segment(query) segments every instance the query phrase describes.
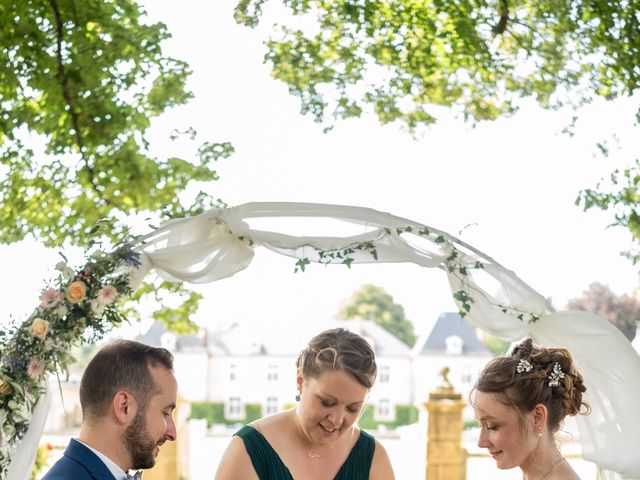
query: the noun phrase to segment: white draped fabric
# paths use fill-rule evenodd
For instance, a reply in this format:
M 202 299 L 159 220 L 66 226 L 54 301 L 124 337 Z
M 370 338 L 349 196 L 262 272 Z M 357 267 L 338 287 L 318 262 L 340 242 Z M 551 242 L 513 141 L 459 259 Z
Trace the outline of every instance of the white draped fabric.
M 150 268 L 166 279 L 196 283 L 212 282 L 232 275 L 248 267 L 258 246 L 278 253 L 313 262 L 343 263 L 346 254 L 353 263 L 392 262 L 411 262 L 425 267 L 442 269 L 447 276 L 453 293 L 464 291 L 471 299 L 468 318 L 476 327 L 507 340 L 518 340 L 528 335 L 543 346 L 561 346 L 570 350 L 584 376 L 588 390 L 586 397 L 592 408 L 591 414 L 578 419 L 584 457 L 598 465 L 605 480 L 640 479 L 640 456 L 637 451 L 640 432 L 640 358 L 625 337 L 607 321 L 590 313 L 574 311 L 556 312 L 545 298 L 491 258 L 448 234 L 419 223 L 366 208 L 330 205 L 291 203 L 250 203 L 238 207 L 208 212 L 196 217 L 171 221 L 141 239 L 137 247 L 142 254 L 143 266 L 132 280 L 134 290 Z M 250 229 L 248 219 L 293 217 L 334 219 L 362 226 L 362 232 L 353 236 L 308 237 Z M 333 252 L 343 255 L 326 255 Z M 530 322 L 534 314 L 536 321 Z
M 37 452 L 46 421 L 51 402 L 50 385 L 47 383 L 45 392 L 40 397 L 33 410 L 29 428 L 12 457 L 10 466 L 7 473 L 8 480 L 28 480 L 30 479 Z

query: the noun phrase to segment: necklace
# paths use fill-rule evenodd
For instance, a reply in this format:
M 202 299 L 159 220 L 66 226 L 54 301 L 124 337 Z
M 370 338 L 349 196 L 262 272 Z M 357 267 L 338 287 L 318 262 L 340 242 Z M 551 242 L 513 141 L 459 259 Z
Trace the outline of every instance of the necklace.
M 563 456 L 561 458 L 552 464 L 551 468 L 538 480 L 543 480 L 547 478 L 556 468 L 558 466 L 566 460 Z
M 313 458 L 318 458 L 322 456 L 314 450 L 312 449 L 307 452 L 308 457 Z

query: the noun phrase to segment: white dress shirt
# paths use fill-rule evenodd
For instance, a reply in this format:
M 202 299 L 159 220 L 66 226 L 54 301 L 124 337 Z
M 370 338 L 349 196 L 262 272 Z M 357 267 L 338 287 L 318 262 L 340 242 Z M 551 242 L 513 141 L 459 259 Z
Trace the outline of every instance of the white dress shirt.
M 127 480 L 127 473 L 123 470 L 114 462 L 108 457 L 102 453 L 98 451 L 92 447 L 76 439 L 86 447 L 96 454 L 109 470 L 113 476 L 117 480 Z

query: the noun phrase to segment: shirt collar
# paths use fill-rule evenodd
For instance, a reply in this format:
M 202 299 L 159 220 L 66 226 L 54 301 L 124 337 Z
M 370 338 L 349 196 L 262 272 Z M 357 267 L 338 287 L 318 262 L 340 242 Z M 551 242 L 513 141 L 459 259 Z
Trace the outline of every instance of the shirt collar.
M 122 469 L 113 461 L 108 457 L 94 448 L 79 440 L 78 441 L 83 445 L 89 449 L 98 456 L 108 469 L 116 480 L 127 480 L 127 473 Z

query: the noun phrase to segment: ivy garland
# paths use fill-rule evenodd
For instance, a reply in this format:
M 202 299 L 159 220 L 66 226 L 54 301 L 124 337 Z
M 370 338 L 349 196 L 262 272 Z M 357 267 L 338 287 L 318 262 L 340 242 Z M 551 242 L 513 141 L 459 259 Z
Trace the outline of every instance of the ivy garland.
M 446 257 L 444 266 L 449 273 L 457 277 L 463 287 L 452 294 L 454 299 L 459 307 L 459 315 L 463 318 L 469 314 L 474 300 L 470 290 L 475 290 L 475 294 L 486 295 L 470 284 L 467 278 L 471 270 L 481 270 L 485 267 L 484 263 L 478 260 L 468 261 L 469 257 L 463 254 L 461 250 L 454 245 L 454 239 L 449 239 L 442 233 L 430 231 L 426 226 L 414 227 L 409 225 L 403 228 L 397 228 L 393 229 L 387 228 L 382 229 L 379 237 L 372 241 L 355 242 L 343 248 L 325 250 L 317 248 L 310 244 L 304 246 L 314 249 L 317 255 L 316 263 L 326 264 L 339 263 L 343 264 L 350 268 L 355 259 L 353 255 L 357 252 L 367 252 L 374 261 L 378 261 L 378 253 L 374 242 L 386 235 L 393 235 L 414 234 L 427 239 L 436 244 L 446 244 L 451 253 Z M 512 307 L 491 302 L 504 313 L 513 315 L 521 321 L 533 323 L 539 320 L 540 316 L 532 313 L 520 311 Z M 305 256 L 296 262 L 294 272 L 304 272 L 306 267 L 313 262 L 309 257 Z M 245 236 L 240 238 L 245 241 Z

